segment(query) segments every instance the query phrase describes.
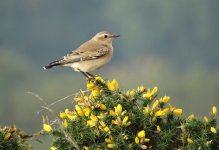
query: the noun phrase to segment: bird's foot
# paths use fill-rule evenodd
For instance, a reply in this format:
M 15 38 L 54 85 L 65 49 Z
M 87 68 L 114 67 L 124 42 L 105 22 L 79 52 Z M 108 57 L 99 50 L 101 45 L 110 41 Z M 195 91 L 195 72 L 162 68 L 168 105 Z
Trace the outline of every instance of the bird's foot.
M 91 82 L 95 81 L 95 76 L 91 76 L 93 77 L 89 76 L 87 77 L 86 78 L 87 82 Z

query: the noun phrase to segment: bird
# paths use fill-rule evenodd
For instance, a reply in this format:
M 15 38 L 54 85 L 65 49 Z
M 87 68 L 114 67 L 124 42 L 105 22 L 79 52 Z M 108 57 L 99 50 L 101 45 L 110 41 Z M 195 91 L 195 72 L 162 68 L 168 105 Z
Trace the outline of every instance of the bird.
M 56 66 L 70 67 L 74 69 L 74 70 L 83 74 L 87 79 L 94 77 L 90 72 L 94 71 L 106 65 L 111 59 L 113 55 L 113 48 L 112 43 L 113 39 L 118 37 L 121 35 L 116 35 L 111 33 L 107 31 L 101 31 L 95 35 L 89 40 L 84 43 L 77 48 L 61 58 L 54 61 L 43 67 L 44 71 L 45 70 L 52 68 Z

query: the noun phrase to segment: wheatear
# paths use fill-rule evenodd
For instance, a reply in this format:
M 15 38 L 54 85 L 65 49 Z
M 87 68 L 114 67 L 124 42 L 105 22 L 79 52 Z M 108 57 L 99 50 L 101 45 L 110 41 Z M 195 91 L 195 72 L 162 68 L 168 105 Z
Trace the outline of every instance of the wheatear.
M 43 67 L 45 70 L 51 68 L 55 66 L 59 66 L 70 67 L 74 69 L 76 71 L 80 72 L 85 76 L 88 78 L 93 75 L 88 72 L 90 72 L 96 70 L 100 68 L 106 64 L 111 60 L 113 53 L 113 48 L 112 44 L 113 38 L 119 37 L 119 35 L 115 35 L 109 32 L 105 31 L 97 33 L 93 38 L 84 43 L 79 47 L 60 59 L 54 61 Z

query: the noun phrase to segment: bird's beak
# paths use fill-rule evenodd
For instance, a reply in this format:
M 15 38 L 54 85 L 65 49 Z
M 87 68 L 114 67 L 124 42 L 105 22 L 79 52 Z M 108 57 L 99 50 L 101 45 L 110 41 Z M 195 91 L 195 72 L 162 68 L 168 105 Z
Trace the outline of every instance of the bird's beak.
M 112 35 L 112 38 L 116 38 L 121 36 L 120 35 Z

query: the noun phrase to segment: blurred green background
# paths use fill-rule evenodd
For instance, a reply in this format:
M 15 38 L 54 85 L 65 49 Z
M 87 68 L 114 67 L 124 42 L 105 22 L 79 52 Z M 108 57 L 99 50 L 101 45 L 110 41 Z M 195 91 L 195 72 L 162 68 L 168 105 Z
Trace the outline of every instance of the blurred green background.
M 41 114 L 36 113 L 41 109 L 42 104 L 34 97 L 24 92 L 31 91 L 37 93 L 47 102 L 51 103 L 61 98 L 85 88 L 85 80 L 83 76 L 68 68 L 55 68 L 51 70 L 43 71 L 42 66 L 76 48 L 82 43 L 90 38 L 99 31 L 106 30 L 122 36 L 114 41 L 114 55 L 113 60 L 106 67 L 94 73 L 100 74 L 106 79 L 111 79 L 116 78 L 119 82 L 121 89 L 124 90 L 135 88 L 139 85 L 150 87 L 158 86 L 160 90 L 160 94 L 166 94 L 171 96 L 171 101 L 176 107 L 180 107 L 184 109 L 185 115 L 193 113 L 199 116 L 206 114 L 207 115 L 213 105 L 219 106 L 219 16 L 219 1 L 215 0 L 208 1 L 202 0 L 197 1 L 193 0 L 175 1 L 143 0 L 136 1 L 132 0 L 111 0 L 73 1 L 67 0 L 63 1 L 59 0 L 22 0 L 18 1 L 9 0 L 0 2 L 0 115 L 0 125 L 6 125 L 15 124 L 20 128 L 30 133 L 39 131 L 42 127 L 42 123 Z M 57 114 L 65 108 L 72 108 L 72 102 L 73 98 L 69 98 L 51 107 Z M 33 141 L 34 149 L 48 149 L 49 141 L 49 137 L 45 137 L 43 145 Z M 48 112 L 43 112 L 42 114 L 48 114 Z

